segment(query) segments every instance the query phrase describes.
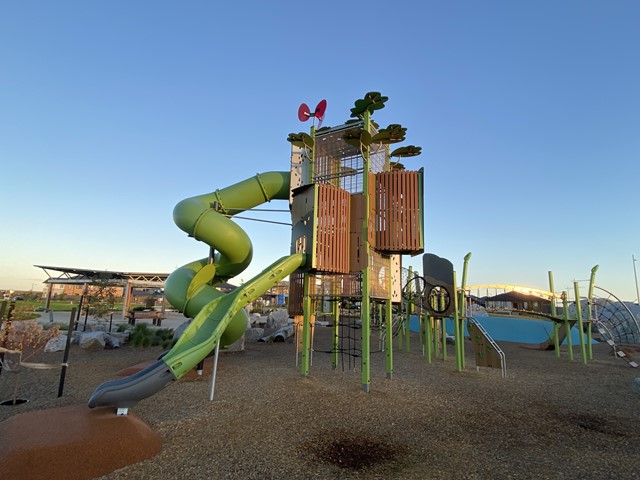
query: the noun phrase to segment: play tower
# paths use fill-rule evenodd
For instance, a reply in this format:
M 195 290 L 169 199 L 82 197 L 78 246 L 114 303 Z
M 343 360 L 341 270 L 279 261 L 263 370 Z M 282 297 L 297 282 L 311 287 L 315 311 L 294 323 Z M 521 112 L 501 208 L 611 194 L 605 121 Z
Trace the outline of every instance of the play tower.
M 337 330 L 340 320 L 340 302 L 346 300 L 360 306 L 362 373 L 362 389 L 369 392 L 370 370 L 372 301 L 384 305 L 387 377 L 391 377 L 393 369 L 391 342 L 391 320 L 392 304 L 401 302 L 401 254 L 417 255 L 424 251 L 423 204 L 423 169 L 410 171 L 391 159 L 418 155 L 421 148 L 413 146 L 400 147 L 392 151 L 389 146 L 405 139 L 406 129 L 397 123 L 381 129 L 373 120 L 372 114 L 383 107 L 387 99 L 376 92 L 369 92 L 351 108 L 351 121 L 337 127 L 316 129 L 314 124 L 308 133 L 290 134 L 288 140 L 292 143 L 290 200 L 292 216 L 291 253 L 305 253 L 306 263 L 290 276 L 289 312 L 302 326 L 302 351 L 300 367 L 303 376 L 309 373 L 311 342 L 311 328 L 315 312 L 329 303 L 335 331 L 333 338 L 333 364 L 337 363 L 338 339 Z M 326 104 L 323 100 L 312 114 L 304 103 L 300 108 L 299 116 L 302 121 L 312 117 L 322 119 Z

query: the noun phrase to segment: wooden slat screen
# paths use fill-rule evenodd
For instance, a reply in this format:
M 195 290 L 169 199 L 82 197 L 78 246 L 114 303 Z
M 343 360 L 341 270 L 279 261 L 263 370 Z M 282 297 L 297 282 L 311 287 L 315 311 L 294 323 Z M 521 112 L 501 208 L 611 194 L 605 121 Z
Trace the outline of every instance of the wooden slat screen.
M 345 190 L 326 184 L 318 184 L 318 200 L 316 234 L 316 260 L 315 265 L 317 271 L 336 273 L 349 273 L 349 229 L 350 207 L 350 194 Z
M 402 170 L 394 170 L 387 172 L 376 173 L 376 249 L 380 251 L 398 253 L 418 253 L 422 252 L 420 225 L 420 199 L 419 172 Z

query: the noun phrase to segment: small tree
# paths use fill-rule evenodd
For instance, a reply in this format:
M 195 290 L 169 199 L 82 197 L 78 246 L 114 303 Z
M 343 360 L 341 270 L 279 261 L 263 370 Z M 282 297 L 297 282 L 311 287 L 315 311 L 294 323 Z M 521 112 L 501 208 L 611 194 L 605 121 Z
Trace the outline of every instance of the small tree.
M 117 299 L 116 294 L 116 289 L 106 281 L 101 281 L 91 286 L 86 297 L 86 308 L 91 310 L 95 318 L 101 319 L 106 317 L 114 310 Z

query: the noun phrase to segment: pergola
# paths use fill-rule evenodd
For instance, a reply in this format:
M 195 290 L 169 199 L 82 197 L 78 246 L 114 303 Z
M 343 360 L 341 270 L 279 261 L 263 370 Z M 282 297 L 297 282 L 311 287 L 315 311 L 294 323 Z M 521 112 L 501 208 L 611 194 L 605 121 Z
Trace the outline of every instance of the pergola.
M 123 287 L 124 291 L 124 301 L 122 314 L 124 318 L 129 310 L 132 296 L 132 290 L 137 287 L 144 288 L 154 288 L 163 289 L 165 281 L 169 275 L 168 273 L 115 272 L 117 271 L 98 270 L 40 265 L 34 265 L 35 267 L 40 268 L 45 272 L 48 278 L 44 283 L 49 285 L 47 293 L 47 298 L 45 308 L 49 309 L 52 293 L 53 285 L 57 284 L 86 285 L 107 285 Z

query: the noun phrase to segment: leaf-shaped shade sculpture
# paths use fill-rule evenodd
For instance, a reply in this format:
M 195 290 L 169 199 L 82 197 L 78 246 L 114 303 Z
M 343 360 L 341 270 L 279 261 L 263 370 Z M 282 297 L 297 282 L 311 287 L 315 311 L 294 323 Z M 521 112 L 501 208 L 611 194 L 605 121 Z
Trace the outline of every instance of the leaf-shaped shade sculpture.
M 372 137 L 371 141 L 380 143 L 385 144 L 397 143 L 405 140 L 405 137 L 407 129 L 398 124 L 392 124 L 385 128 L 380 130 L 377 134 Z
M 369 109 L 372 114 L 374 110 L 378 110 L 384 108 L 385 104 L 389 97 L 382 96 L 380 92 L 369 92 L 364 96 L 371 101 L 371 106 Z
M 421 154 L 421 147 L 410 145 L 408 146 L 400 147 L 391 152 L 390 155 L 392 157 L 400 157 L 398 158 L 407 157 L 411 157 L 416 156 Z
M 390 166 L 391 170 L 405 170 L 405 166 L 402 163 L 398 162 L 390 162 Z
M 355 106 L 351 110 L 351 117 L 361 117 L 364 112 L 368 110 L 371 114 L 376 110 L 384 108 L 384 104 L 388 99 L 388 97 L 382 95 L 378 92 L 368 92 L 363 99 L 355 100 Z
M 348 144 L 357 148 L 360 148 L 360 145 L 369 146 L 371 142 L 371 135 L 366 131 L 362 128 L 353 128 L 345 133 L 342 138 Z
M 287 141 L 300 148 L 304 148 L 305 147 L 309 148 L 313 148 L 314 144 L 314 139 L 309 135 L 303 132 L 298 133 L 290 133 L 287 138 Z

